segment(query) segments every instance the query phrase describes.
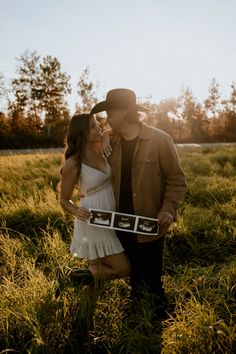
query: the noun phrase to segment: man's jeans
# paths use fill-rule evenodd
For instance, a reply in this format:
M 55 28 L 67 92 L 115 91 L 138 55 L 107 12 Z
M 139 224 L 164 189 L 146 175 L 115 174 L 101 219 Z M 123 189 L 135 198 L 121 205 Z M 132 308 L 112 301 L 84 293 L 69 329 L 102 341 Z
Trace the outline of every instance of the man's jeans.
M 132 269 L 130 275 L 130 284 L 132 288 L 132 298 L 139 299 L 142 295 L 143 290 L 155 295 L 162 300 L 164 296 L 164 292 L 161 279 L 163 271 L 163 257 L 164 241 L 165 237 L 163 237 L 154 241 L 142 243 L 138 243 L 136 234 L 133 234 L 121 231 L 117 231 L 117 235 L 125 250 L 125 252 L 131 262 Z

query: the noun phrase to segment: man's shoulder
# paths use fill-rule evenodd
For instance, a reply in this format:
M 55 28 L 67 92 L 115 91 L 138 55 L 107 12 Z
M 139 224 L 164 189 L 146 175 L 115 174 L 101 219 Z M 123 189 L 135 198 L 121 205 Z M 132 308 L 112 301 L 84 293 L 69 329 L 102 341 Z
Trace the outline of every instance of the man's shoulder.
M 142 131 L 143 135 L 147 137 L 147 138 L 151 138 L 151 137 L 155 139 L 155 138 L 162 139 L 171 139 L 171 137 L 165 132 L 155 127 L 150 126 L 144 123 L 142 123 Z

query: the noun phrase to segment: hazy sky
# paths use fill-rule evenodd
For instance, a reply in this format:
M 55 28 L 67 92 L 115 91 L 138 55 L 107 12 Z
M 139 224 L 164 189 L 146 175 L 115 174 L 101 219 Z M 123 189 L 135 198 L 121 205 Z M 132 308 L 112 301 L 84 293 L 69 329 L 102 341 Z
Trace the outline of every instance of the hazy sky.
M 0 0 L 0 70 L 7 80 L 15 76 L 16 58 L 26 50 L 35 51 L 41 56 L 50 55 L 56 56 L 62 65 L 62 69 L 70 75 L 73 91 L 68 101 L 72 111 L 79 100 L 76 91 L 76 85 L 82 72 L 88 65 L 90 69 L 90 78 L 93 82 L 100 81 L 98 98 L 103 100 L 108 90 L 117 87 L 126 87 L 135 90 L 138 97 L 144 99 L 151 94 L 151 101 L 157 103 L 161 100 L 179 95 L 183 87 L 190 87 L 195 95 L 200 101 L 207 96 L 211 80 L 215 77 L 220 86 L 221 97 L 229 96 L 231 83 L 236 80 L 236 0 L 230 0 L 43 0 Z

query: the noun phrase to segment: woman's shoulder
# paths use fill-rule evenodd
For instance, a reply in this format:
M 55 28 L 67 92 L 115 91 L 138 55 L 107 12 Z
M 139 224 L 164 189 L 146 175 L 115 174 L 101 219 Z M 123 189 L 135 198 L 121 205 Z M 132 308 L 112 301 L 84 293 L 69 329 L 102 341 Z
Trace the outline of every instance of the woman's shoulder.
M 74 157 L 72 156 L 68 158 L 64 163 L 63 168 L 62 166 L 62 171 L 65 173 L 77 173 L 78 167 L 78 163 Z

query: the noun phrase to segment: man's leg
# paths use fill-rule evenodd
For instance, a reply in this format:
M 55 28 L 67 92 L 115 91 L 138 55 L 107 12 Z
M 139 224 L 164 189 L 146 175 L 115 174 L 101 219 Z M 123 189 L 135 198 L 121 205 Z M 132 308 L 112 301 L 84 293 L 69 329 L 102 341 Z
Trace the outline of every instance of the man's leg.
M 133 234 L 121 231 L 117 231 L 117 235 L 125 250 L 125 252 L 129 259 L 131 263 L 130 284 L 132 288 L 132 297 L 137 298 L 141 296 L 144 288 L 150 292 L 160 297 L 163 293 L 162 281 L 161 278 L 163 270 L 163 259 L 164 237 L 161 238 L 152 242 L 138 243 L 136 234 Z
M 138 243 L 137 247 L 138 251 L 139 266 L 139 270 L 140 276 L 146 287 L 149 292 L 159 297 L 163 295 L 163 285 L 162 281 L 163 267 L 163 257 L 164 241 L 164 237 L 151 242 Z
M 121 232 L 118 236 L 125 250 L 126 254 L 130 260 L 131 264 L 130 282 L 131 288 L 131 299 L 134 300 L 133 305 L 136 306 L 136 301 L 142 301 L 142 299 L 147 300 L 153 312 L 152 319 L 158 322 L 166 316 L 165 310 L 166 304 L 165 292 L 163 288 L 162 278 L 163 268 L 163 259 L 164 237 L 155 241 L 142 243 L 138 243 L 136 237 L 131 238 L 131 233 Z
M 140 291 L 142 291 L 143 287 L 146 287 L 148 291 L 158 296 L 162 296 L 163 292 L 163 287 L 161 278 L 163 271 L 163 257 L 164 241 L 164 237 L 151 242 L 138 243 L 136 235 L 121 231 L 117 231 L 117 235 L 120 240 L 131 263 L 130 281 L 134 297 L 139 296 Z
M 165 292 L 163 286 L 162 278 L 163 270 L 163 257 L 164 241 L 164 237 L 161 238 L 155 241 L 142 243 L 138 243 L 137 248 L 138 260 L 139 258 L 138 272 L 135 272 L 132 281 L 133 294 L 136 299 L 142 301 L 142 299 L 149 302 L 150 309 L 152 309 L 152 321 L 159 321 L 166 317 L 166 301 Z
M 137 283 L 140 279 L 140 271 L 138 251 L 137 235 L 123 231 L 116 231 L 117 235 L 121 243 L 124 248 L 125 253 L 127 256 L 131 264 L 130 279 L 130 284 L 132 289 L 132 293 L 131 295 L 132 297 L 136 297 L 136 292 Z

